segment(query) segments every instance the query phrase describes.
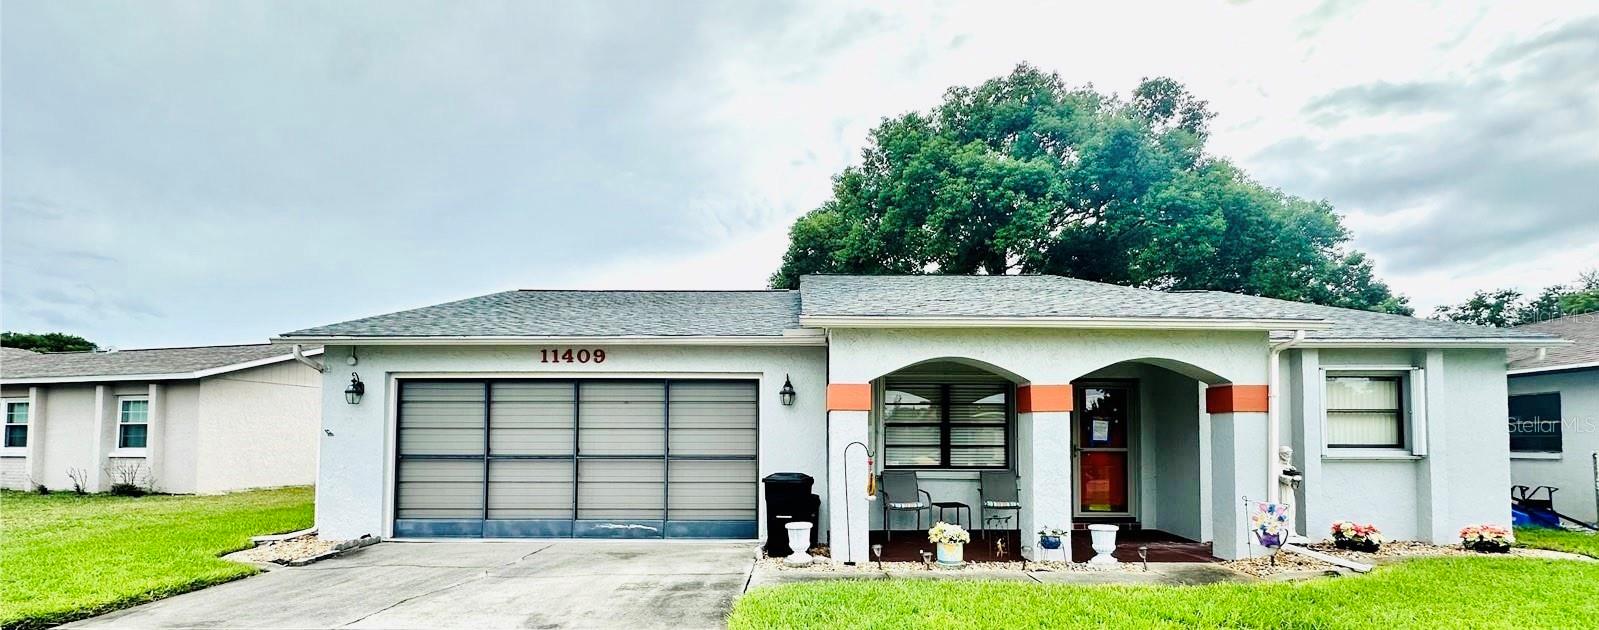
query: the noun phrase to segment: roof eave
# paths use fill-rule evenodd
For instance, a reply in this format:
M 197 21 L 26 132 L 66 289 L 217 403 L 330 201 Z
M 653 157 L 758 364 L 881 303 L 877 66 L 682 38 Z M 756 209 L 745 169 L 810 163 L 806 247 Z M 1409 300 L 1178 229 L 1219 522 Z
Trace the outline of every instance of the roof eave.
M 1554 372 L 1561 372 L 1599 368 L 1599 361 L 1594 362 L 1576 363 L 1509 369 L 1507 371 L 1507 375 L 1523 375 Z
M 961 317 L 800 315 L 800 322 L 803 326 L 819 328 L 1043 328 L 1076 329 L 1195 330 L 1234 330 L 1257 331 L 1292 330 L 1324 330 L 1332 327 L 1333 323 L 1326 320 L 1259 318 L 1189 318 L 1167 317 L 1064 317 L 1060 316 L 1004 317 L 977 316 Z
M 305 336 L 284 335 L 271 339 L 277 343 L 307 344 L 312 343 L 326 346 L 429 345 L 466 345 L 531 346 L 556 344 L 581 345 L 710 345 L 735 346 L 826 346 L 826 338 L 817 331 L 790 330 L 781 335 L 669 336 L 471 336 L 467 335 L 445 336 L 369 336 L 335 335 Z
M 1517 338 L 1437 338 L 1414 337 L 1410 338 L 1386 338 L 1382 339 L 1356 338 L 1310 339 L 1296 345 L 1297 348 L 1482 348 L 1486 349 L 1534 347 L 1549 347 L 1569 345 L 1569 341 L 1557 339 Z

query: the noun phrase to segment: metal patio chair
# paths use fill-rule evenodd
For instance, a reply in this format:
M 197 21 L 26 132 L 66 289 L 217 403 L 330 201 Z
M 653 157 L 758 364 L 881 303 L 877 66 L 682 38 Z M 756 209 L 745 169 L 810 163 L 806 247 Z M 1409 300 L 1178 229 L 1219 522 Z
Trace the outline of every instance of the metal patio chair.
M 1009 471 L 985 471 L 980 473 L 979 498 L 979 521 L 983 523 L 983 536 L 986 541 L 988 537 L 989 511 L 1014 511 L 1018 515 L 1021 508 L 1016 475 Z M 1019 516 L 1016 520 L 1018 531 L 1020 527 Z
M 890 471 L 882 472 L 883 514 L 883 523 L 885 531 L 885 540 L 891 539 L 892 527 L 890 515 L 897 511 L 912 511 L 916 513 L 918 529 L 922 529 L 922 511 L 927 511 L 930 520 L 932 516 L 932 501 L 929 493 L 920 489 L 916 473 L 912 471 Z

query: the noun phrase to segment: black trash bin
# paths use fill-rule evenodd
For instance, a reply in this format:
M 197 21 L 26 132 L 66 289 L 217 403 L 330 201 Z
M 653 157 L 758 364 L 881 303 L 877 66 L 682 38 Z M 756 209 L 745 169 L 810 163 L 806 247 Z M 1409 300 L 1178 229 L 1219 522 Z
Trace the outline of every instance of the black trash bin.
M 781 472 L 766 476 L 763 480 L 765 490 L 767 538 L 765 549 L 769 557 L 786 557 L 794 552 L 788 545 L 786 525 L 791 522 L 810 522 L 813 526 L 811 532 L 811 546 L 815 546 L 818 539 L 819 525 L 818 521 L 820 501 L 819 496 L 810 493 L 814 482 L 812 477 L 803 473 Z

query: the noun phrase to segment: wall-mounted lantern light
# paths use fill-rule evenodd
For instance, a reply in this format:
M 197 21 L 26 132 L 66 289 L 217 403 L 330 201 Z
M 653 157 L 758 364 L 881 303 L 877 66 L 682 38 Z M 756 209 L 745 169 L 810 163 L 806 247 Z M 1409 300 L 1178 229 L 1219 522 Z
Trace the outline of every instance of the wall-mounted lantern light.
M 353 405 L 359 404 L 365 390 L 365 385 L 360 379 L 358 374 L 352 372 L 352 378 L 350 384 L 344 391 L 347 403 Z
M 788 376 L 789 375 L 785 375 L 785 381 L 779 393 L 779 397 L 782 405 L 787 406 L 792 406 L 796 397 L 796 392 Z

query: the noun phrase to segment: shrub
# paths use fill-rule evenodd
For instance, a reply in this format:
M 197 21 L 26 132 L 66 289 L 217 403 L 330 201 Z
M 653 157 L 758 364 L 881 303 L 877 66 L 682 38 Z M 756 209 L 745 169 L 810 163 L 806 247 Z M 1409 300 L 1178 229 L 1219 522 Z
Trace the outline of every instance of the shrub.
M 1485 553 L 1504 553 L 1509 551 L 1511 544 L 1511 535 L 1508 529 L 1500 526 L 1488 524 L 1466 526 L 1459 533 L 1464 549 Z
M 1379 530 L 1372 524 L 1361 524 L 1346 520 L 1334 522 L 1330 529 L 1335 547 L 1348 550 L 1366 552 L 1376 552 L 1384 541 Z

